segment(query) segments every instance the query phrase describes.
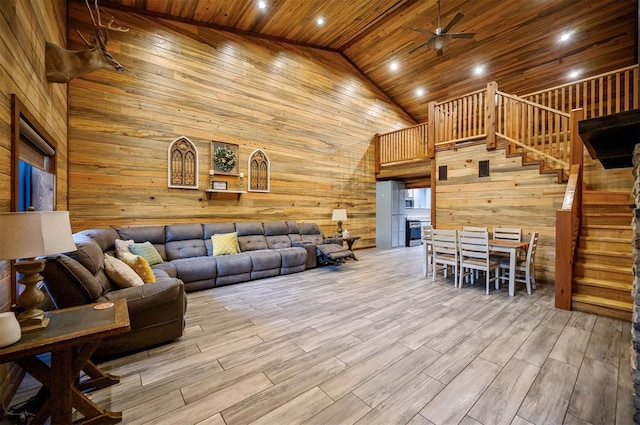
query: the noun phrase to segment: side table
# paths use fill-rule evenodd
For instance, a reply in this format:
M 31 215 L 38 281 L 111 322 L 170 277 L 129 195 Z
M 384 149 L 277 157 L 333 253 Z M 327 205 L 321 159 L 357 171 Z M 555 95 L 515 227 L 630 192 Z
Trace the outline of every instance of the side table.
M 74 408 L 85 417 L 80 423 L 113 424 L 122 421 L 121 413 L 101 409 L 81 392 L 82 387 L 105 387 L 119 382 L 119 377 L 102 373 L 89 359 L 103 339 L 112 335 L 127 332 L 130 328 L 126 299 L 117 299 L 112 307 L 101 309 L 94 309 L 95 304 L 86 305 L 53 311 L 45 313 L 50 320 L 47 328 L 37 331 L 23 334 L 20 340 L 14 344 L 0 349 L 0 363 L 14 361 L 41 383 L 49 394 L 48 398 L 32 420 L 31 424 L 44 424 L 49 416 L 52 424 L 72 424 L 72 413 Z M 75 381 L 82 369 L 92 378 L 89 384 L 85 382 L 76 386 Z M 47 352 L 51 352 L 51 363 L 50 367 L 36 356 Z
M 361 237 L 359 236 L 355 236 L 353 237 L 343 237 L 342 240 L 346 242 L 349 250 L 351 250 L 353 253 L 353 249 L 352 248 L 355 241 L 361 239 Z M 353 259 L 357 261 L 358 261 L 354 253 L 353 255 Z

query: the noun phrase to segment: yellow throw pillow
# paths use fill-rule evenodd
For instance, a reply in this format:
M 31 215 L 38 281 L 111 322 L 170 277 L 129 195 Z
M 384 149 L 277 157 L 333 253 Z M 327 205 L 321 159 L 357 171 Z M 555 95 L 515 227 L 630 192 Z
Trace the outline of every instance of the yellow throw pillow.
M 144 283 L 143 279 L 130 267 L 127 264 L 120 260 L 105 253 L 104 260 L 104 265 L 105 271 L 110 280 L 111 280 L 120 288 L 143 285 Z
M 149 264 L 149 265 L 153 265 L 163 263 L 163 259 L 155 247 L 148 241 L 143 243 L 134 243 L 129 246 L 130 251 L 132 254 L 139 255 L 145 258 Z
M 240 250 L 237 239 L 237 232 L 221 234 L 215 234 L 211 236 L 213 252 L 214 256 L 222 255 L 235 254 L 240 252 Z
M 134 243 L 134 239 L 126 240 L 116 239 L 115 242 L 116 257 L 120 259 L 121 259 L 123 255 L 125 252 L 130 253 L 130 245 Z
M 142 279 L 143 283 L 152 283 L 156 281 L 154 273 L 149 264 L 145 258 L 139 255 L 135 255 L 131 253 L 124 253 L 122 260 L 137 273 L 138 276 Z

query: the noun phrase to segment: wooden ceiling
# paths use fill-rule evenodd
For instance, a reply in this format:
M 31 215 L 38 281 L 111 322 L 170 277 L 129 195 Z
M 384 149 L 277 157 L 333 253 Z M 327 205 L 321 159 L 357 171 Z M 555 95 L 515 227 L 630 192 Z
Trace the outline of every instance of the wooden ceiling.
M 489 81 L 497 81 L 500 90 L 518 95 L 567 83 L 570 70 L 579 69 L 584 77 L 637 63 L 637 0 L 441 0 L 441 26 L 445 26 L 458 11 L 465 15 L 450 31 L 477 33 L 473 39 L 455 39 L 445 47 L 443 57 L 426 47 L 427 36 L 414 29 L 421 28 L 434 31 L 438 25 L 436 0 L 266 0 L 267 6 L 264 10 L 258 9 L 256 0 L 102 0 L 100 4 L 123 10 L 216 27 L 339 52 L 418 122 L 427 121 L 427 101 L 438 101 L 483 88 Z M 563 31 L 574 31 L 571 39 L 563 44 L 557 40 Z M 485 73 L 479 77 L 472 72 L 478 64 L 484 66 Z M 325 18 L 324 26 L 317 25 L 315 19 L 320 16 Z M 398 71 L 390 70 L 391 61 L 398 61 Z M 423 88 L 425 95 L 416 95 L 417 88 Z M 423 48 L 410 52 L 422 43 Z

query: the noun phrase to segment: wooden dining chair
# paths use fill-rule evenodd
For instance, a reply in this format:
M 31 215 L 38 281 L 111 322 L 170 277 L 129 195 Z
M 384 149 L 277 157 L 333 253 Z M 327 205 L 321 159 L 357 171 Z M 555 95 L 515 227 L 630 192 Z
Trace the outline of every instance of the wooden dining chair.
M 510 228 L 497 226 L 493 228 L 493 239 L 513 240 L 517 241 L 521 241 L 522 235 L 522 228 Z
M 488 230 L 489 229 L 485 226 L 463 226 L 462 231 L 471 232 L 487 232 Z M 471 276 L 472 282 L 472 284 L 475 280 L 475 279 L 479 277 L 479 271 L 475 270 L 473 275 Z
M 531 288 L 536 289 L 535 272 L 535 256 L 538 239 L 538 232 L 533 232 L 530 237 L 528 249 L 525 257 L 516 259 L 516 263 L 514 281 L 516 282 L 525 283 L 526 287 L 527 293 L 531 295 Z M 508 274 L 510 266 L 508 257 L 500 260 L 500 281 L 502 282 L 508 280 L 509 276 Z
M 429 275 L 430 271 L 430 266 L 432 262 L 433 253 L 432 246 L 432 233 L 433 227 L 430 225 L 422 225 L 422 237 L 424 253 L 425 263 L 425 277 Z
M 473 277 L 473 271 L 481 271 L 485 272 L 486 291 L 488 295 L 490 282 L 494 282 L 497 290 L 499 287 L 499 277 L 500 263 L 490 258 L 488 232 L 470 232 L 460 231 L 458 237 L 458 242 L 460 254 L 459 288 L 463 286 L 463 281 L 466 276 Z M 494 272 L 491 277 L 492 271 Z
M 522 228 L 514 228 L 498 226 L 493 227 L 493 239 L 510 240 L 516 241 L 520 242 L 522 237 Z M 493 260 L 500 261 L 505 258 L 509 259 L 509 254 L 501 252 L 495 252 L 491 254 Z
M 438 265 L 442 265 L 443 275 L 446 278 L 448 274 L 448 268 L 452 266 L 454 274 L 454 288 L 457 284 L 458 278 L 458 259 L 457 236 L 457 230 L 444 230 L 432 229 L 432 263 L 433 267 L 432 276 L 432 280 L 435 281 Z

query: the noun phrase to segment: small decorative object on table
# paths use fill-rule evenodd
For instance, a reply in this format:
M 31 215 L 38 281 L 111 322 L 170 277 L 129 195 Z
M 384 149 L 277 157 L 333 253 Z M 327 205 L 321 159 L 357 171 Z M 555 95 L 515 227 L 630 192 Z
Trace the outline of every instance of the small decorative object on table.
M 20 340 L 21 336 L 21 330 L 20 325 L 16 317 L 14 312 L 4 312 L 0 314 L 0 348 L 5 347 L 11 345 Z

